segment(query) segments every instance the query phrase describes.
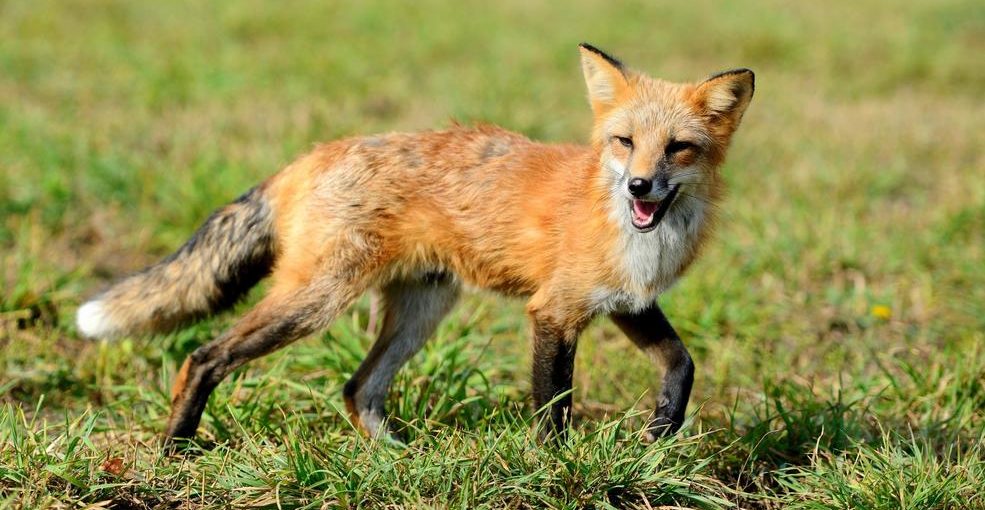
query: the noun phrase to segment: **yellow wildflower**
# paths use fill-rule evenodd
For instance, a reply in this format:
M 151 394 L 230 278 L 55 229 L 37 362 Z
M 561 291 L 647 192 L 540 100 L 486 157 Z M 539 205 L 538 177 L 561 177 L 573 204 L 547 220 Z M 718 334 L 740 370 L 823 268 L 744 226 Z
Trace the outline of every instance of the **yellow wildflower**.
M 890 307 L 883 305 L 874 305 L 871 309 L 871 315 L 876 318 L 884 320 L 889 320 L 892 316 L 892 311 Z

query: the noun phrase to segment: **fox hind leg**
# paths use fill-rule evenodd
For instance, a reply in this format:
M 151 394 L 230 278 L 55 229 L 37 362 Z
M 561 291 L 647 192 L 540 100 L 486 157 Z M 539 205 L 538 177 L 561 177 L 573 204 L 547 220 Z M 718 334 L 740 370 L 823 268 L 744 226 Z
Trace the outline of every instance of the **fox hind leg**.
M 231 328 L 220 337 L 194 351 L 185 361 L 178 374 L 172 390 L 171 414 L 165 434 L 165 446 L 172 446 L 176 440 L 194 437 L 210 394 L 229 373 L 248 362 L 283 347 L 296 340 L 325 327 L 357 298 L 365 288 L 365 284 L 340 278 L 321 277 L 303 285 L 276 288 Z
M 460 285 L 452 276 L 444 273 L 434 273 L 415 280 L 401 280 L 390 283 L 383 290 L 385 306 L 385 318 L 378 338 L 365 359 L 344 387 L 344 398 L 352 420 L 372 437 L 378 436 L 386 421 L 385 402 L 392 379 L 404 364 L 421 349 L 443 318 L 453 307 L 459 295 Z

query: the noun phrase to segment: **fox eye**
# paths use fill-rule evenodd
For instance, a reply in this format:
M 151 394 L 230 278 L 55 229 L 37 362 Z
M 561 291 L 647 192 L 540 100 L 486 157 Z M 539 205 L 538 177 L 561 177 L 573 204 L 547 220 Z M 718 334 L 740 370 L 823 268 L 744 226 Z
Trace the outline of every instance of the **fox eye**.
M 674 141 L 669 142 L 665 149 L 665 154 L 670 155 L 681 152 L 686 150 L 693 149 L 697 148 L 697 145 L 691 142 L 674 140 Z
M 633 140 L 629 137 L 615 136 L 614 138 L 622 145 L 628 149 L 632 149 L 633 147 Z

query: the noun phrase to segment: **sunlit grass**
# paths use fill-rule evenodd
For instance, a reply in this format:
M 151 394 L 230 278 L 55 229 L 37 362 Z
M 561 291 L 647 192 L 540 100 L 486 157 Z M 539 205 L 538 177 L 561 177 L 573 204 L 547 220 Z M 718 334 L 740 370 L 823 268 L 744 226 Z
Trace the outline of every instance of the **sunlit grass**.
M 112 504 L 121 508 L 258 506 L 265 507 L 645 508 L 663 505 L 704 508 L 982 508 L 985 432 L 985 192 L 983 28 L 982 8 L 969 0 L 910 2 L 635 2 L 357 3 L 33 1 L 0 2 L 0 501 L 14 509 Z M 693 353 L 698 369 L 689 422 L 680 436 L 648 446 L 636 441 L 661 374 L 602 319 L 584 334 L 575 377 L 576 430 L 563 448 L 538 448 L 530 435 L 529 357 L 522 303 L 484 295 L 468 296 L 394 384 L 389 405 L 412 441 L 403 449 L 356 435 L 342 411 L 341 387 L 369 347 L 365 299 L 327 331 L 241 369 L 216 391 L 205 414 L 200 438 L 212 448 L 182 458 L 162 458 L 156 445 L 168 411 L 169 386 L 183 357 L 230 325 L 234 312 L 163 337 L 91 343 L 78 339 L 71 318 L 77 304 L 110 280 L 153 261 L 177 247 L 209 213 L 317 142 L 355 133 L 440 128 L 452 120 L 493 122 L 543 140 L 586 141 L 590 122 L 575 45 L 588 40 L 655 76 L 688 81 L 738 65 L 757 71 L 757 91 L 724 169 L 730 189 L 716 237 L 692 271 L 660 301 Z

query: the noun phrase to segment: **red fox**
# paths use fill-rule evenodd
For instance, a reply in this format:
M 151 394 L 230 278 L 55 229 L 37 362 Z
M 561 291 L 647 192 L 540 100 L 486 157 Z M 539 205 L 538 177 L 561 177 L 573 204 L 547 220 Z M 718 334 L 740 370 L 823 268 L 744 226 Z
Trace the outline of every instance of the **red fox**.
M 384 405 L 392 377 L 421 347 L 455 303 L 463 284 L 526 298 L 533 345 L 533 400 L 537 409 L 548 406 L 540 431 L 542 439 L 564 436 L 570 418 L 573 365 L 578 335 L 594 317 L 607 314 L 632 341 L 666 369 L 647 439 L 676 432 L 683 423 L 695 368 L 688 352 L 655 300 L 682 275 L 708 238 L 723 189 L 718 169 L 754 92 L 754 74 L 748 69 L 729 70 L 697 83 L 677 84 L 650 78 L 588 44 L 580 44 L 581 64 L 595 121 L 589 145 L 542 144 L 493 126 L 455 127 L 444 131 L 349 138 L 320 145 L 230 204 L 217 210 L 180 249 L 159 263 L 126 278 L 81 306 L 77 316 L 78 330 L 87 337 L 104 338 L 166 330 L 228 307 L 265 276 L 273 278 L 267 296 L 220 337 L 194 351 L 184 362 L 173 385 L 171 412 L 164 443 L 193 438 L 210 393 L 233 369 L 326 327 L 368 288 L 380 288 L 386 311 L 379 337 L 342 391 L 351 420 L 372 436 L 391 433 Z

